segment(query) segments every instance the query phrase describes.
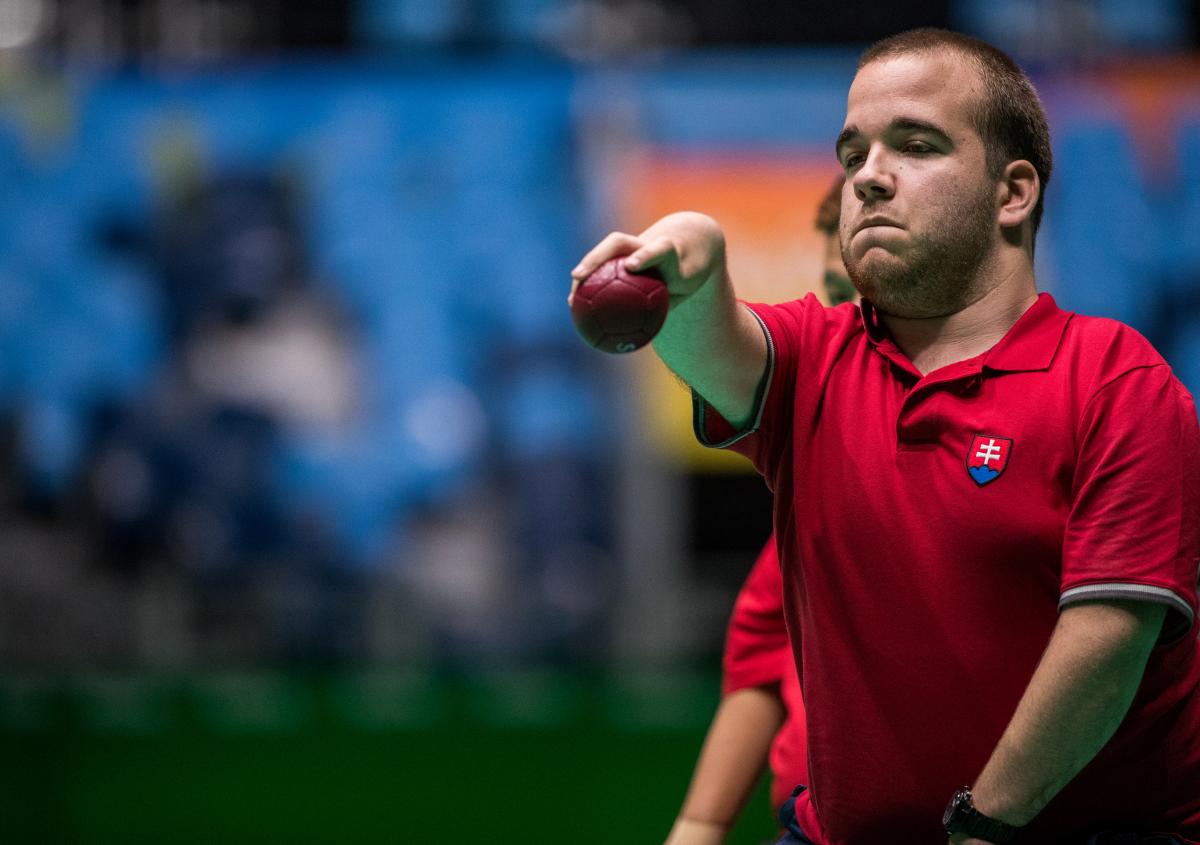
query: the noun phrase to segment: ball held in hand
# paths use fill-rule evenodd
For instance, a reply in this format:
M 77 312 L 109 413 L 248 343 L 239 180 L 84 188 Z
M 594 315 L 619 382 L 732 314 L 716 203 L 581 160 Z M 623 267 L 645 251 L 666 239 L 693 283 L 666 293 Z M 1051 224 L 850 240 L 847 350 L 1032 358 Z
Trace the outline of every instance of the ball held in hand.
M 624 268 L 624 258 L 614 258 L 601 265 L 578 286 L 572 298 L 571 311 L 575 327 L 584 340 L 597 349 L 611 353 L 631 352 L 645 345 L 658 333 L 666 319 L 670 302 L 668 289 L 664 282 L 647 271 L 634 274 Z

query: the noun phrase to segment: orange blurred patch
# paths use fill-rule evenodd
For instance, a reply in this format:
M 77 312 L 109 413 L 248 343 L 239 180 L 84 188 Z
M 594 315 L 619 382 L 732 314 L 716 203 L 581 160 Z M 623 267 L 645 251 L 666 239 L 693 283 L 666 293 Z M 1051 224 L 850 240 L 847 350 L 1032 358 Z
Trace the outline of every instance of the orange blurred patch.
M 1160 186 L 1169 186 L 1175 178 L 1174 164 L 1176 157 L 1174 129 L 1182 110 L 1194 113 L 1196 92 L 1200 90 L 1200 61 L 1193 57 L 1153 57 L 1136 60 L 1129 60 L 1097 72 L 1101 82 L 1109 88 L 1128 120 L 1146 176 Z
M 629 156 L 616 182 L 623 187 L 617 198 L 617 218 L 625 231 L 639 232 L 667 213 L 684 209 L 705 212 L 720 221 L 727 235 L 729 269 L 741 299 L 776 303 L 798 298 L 813 290 L 821 294 L 825 236 L 814 228 L 817 209 L 837 174 L 830 156 L 804 156 L 776 154 L 695 153 L 650 149 Z M 692 435 L 690 396 L 654 355 L 640 355 L 639 381 L 644 424 L 655 444 L 670 461 L 690 470 L 706 472 L 749 471 L 749 462 L 735 454 L 701 447 Z

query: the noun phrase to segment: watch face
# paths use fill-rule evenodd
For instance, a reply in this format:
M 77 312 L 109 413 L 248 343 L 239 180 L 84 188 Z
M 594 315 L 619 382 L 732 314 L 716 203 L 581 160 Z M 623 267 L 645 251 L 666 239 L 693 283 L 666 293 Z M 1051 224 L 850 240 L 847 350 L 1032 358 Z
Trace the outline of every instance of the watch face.
M 971 806 L 971 795 L 968 789 L 959 789 L 952 798 L 944 813 L 943 824 L 949 835 L 958 831 L 957 822 L 963 821 L 959 812 Z

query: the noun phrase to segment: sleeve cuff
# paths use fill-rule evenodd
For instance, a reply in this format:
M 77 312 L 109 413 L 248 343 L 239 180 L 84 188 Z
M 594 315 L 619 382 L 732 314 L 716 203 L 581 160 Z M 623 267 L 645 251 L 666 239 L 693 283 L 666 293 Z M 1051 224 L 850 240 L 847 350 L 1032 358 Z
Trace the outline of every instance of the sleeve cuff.
M 1070 604 L 1082 601 L 1110 599 L 1145 601 L 1167 605 L 1168 611 L 1157 645 L 1167 645 L 1179 641 L 1191 630 L 1195 614 L 1191 604 L 1173 590 L 1164 587 L 1134 583 L 1112 582 L 1078 586 L 1064 591 L 1060 596 L 1058 607 L 1059 611 Z
M 693 426 L 695 435 L 699 443 L 709 448 L 726 448 L 758 430 L 761 425 L 767 397 L 774 371 L 776 358 L 774 341 L 764 321 L 752 308 L 742 305 L 752 314 L 762 330 L 766 340 L 768 356 L 767 366 L 755 396 L 752 418 L 745 428 L 737 430 L 703 399 L 696 391 L 692 389 L 693 409 Z
M 765 689 L 777 689 L 781 686 L 783 673 L 781 659 L 772 665 L 763 665 L 749 671 L 725 672 L 722 678 L 722 694 L 726 695 L 744 689 L 760 688 Z

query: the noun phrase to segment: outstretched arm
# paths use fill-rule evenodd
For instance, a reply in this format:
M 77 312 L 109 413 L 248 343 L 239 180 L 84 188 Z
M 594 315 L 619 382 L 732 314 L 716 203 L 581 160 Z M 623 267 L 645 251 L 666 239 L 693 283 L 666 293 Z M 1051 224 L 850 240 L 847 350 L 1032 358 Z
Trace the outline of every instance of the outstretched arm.
M 697 212 L 679 212 L 664 217 L 637 236 L 613 232 L 590 251 L 572 271 L 573 288 L 608 259 L 626 256 L 626 267 L 633 272 L 654 268 L 660 273 L 671 294 L 671 312 L 653 345 L 662 360 L 729 422 L 739 427 L 751 419 L 756 392 L 767 364 L 767 342 L 755 318 L 737 303 L 726 266 L 724 234 L 715 220 Z

